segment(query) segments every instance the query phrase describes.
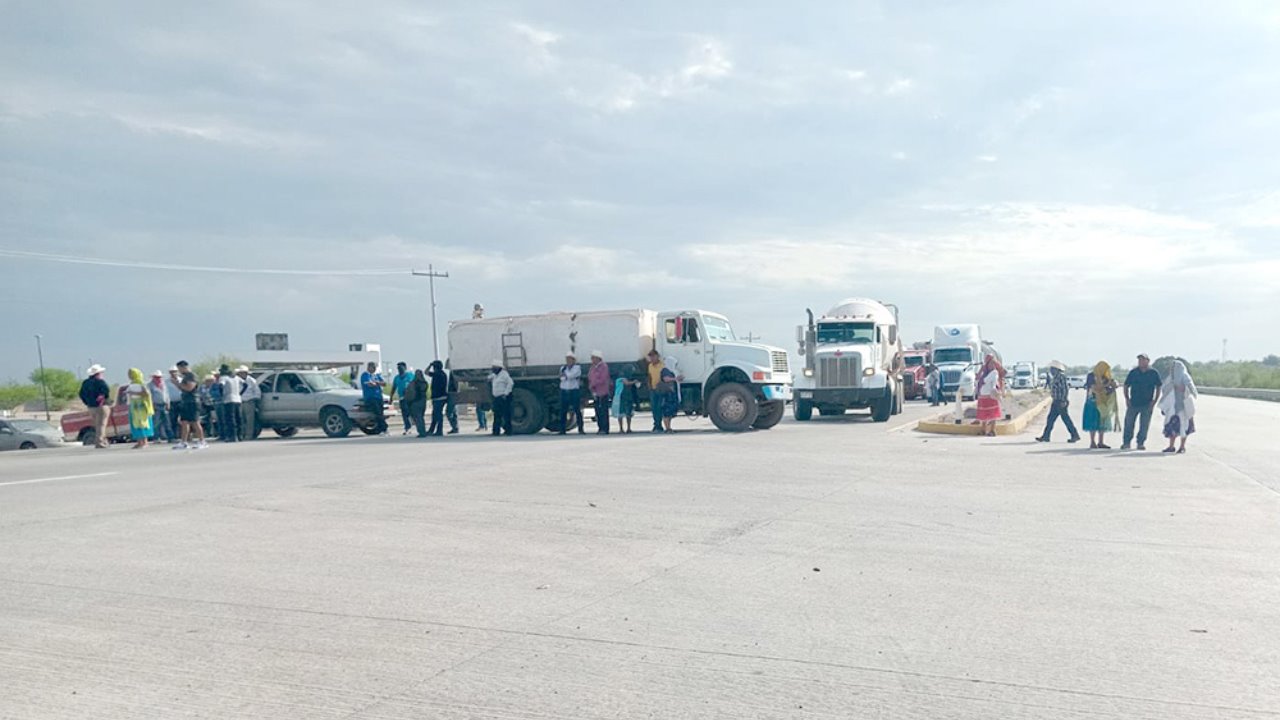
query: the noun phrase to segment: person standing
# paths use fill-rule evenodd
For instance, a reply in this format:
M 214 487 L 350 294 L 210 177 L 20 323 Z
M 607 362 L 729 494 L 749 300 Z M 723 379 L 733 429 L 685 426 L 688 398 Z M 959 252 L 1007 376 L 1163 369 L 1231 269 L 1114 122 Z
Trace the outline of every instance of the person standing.
M 592 395 L 598 434 L 609 434 L 611 422 L 609 412 L 612 399 L 613 384 L 611 380 L 609 366 L 603 359 L 601 351 L 597 350 L 591 353 L 588 375 L 588 388 Z
M 443 369 L 443 364 L 438 359 L 429 364 L 430 397 L 432 410 L 430 426 L 427 431 L 427 435 L 442 436 L 445 422 L 444 418 L 448 396 L 448 379 Z
M 647 372 L 648 386 L 650 393 L 650 403 L 653 416 L 653 427 L 652 432 L 657 433 L 663 432 L 663 409 L 661 399 L 658 394 L 662 379 L 662 373 L 665 368 L 660 355 L 656 350 L 651 350 L 647 355 Z
M 926 393 L 931 406 L 938 406 L 941 401 L 941 373 L 937 366 L 930 364 L 926 378 Z
M 152 374 L 146 387 L 152 400 L 154 437 L 157 442 L 172 443 L 173 437 L 169 411 L 171 401 L 170 399 L 168 385 L 165 381 L 164 375 L 160 370 L 156 370 Z
M 373 362 L 368 362 L 365 371 L 360 374 L 358 382 L 362 390 L 362 401 L 366 411 L 374 416 L 375 424 L 375 434 L 385 434 L 388 429 L 384 413 L 384 394 L 383 389 L 386 384 L 377 368 L 377 364 Z
M 493 411 L 492 435 L 499 436 L 504 432 L 509 437 L 512 433 L 512 395 L 514 388 L 514 382 L 510 375 L 504 367 L 502 361 L 495 359 L 492 363 L 491 373 L 489 379 L 492 397 Z
M 405 396 L 406 387 L 415 379 L 415 374 L 408 371 L 406 363 L 402 361 L 397 363 L 397 374 L 392 378 L 389 402 L 394 405 L 398 402 L 403 422 L 403 435 L 408 435 L 411 429 L 411 414 Z
M 427 399 L 429 391 L 429 385 L 422 370 L 415 370 L 409 383 L 405 386 L 402 396 L 402 404 L 407 419 L 411 420 L 416 430 L 417 438 L 427 437 L 424 419 Z
M 612 402 L 612 414 L 618 421 L 619 433 L 632 434 L 631 424 L 634 414 L 638 381 L 631 379 L 620 377 L 614 382 L 614 394 Z
M 180 441 L 173 449 L 186 449 L 190 447 L 201 449 L 207 447 L 204 430 L 200 421 L 201 407 L 199 396 L 203 389 L 192 372 L 186 360 L 178 362 L 175 367 L 177 371 L 180 396 L 178 410 L 178 416 L 180 424 Z M 193 447 L 190 443 L 193 432 L 197 440 Z
M 477 424 L 476 432 L 483 432 L 488 430 L 487 416 L 491 408 L 491 403 L 481 400 L 476 403 L 475 412 L 476 412 Z
M 175 442 L 181 438 L 181 427 L 179 415 L 179 405 L 181 401 L 182 393 L 180 386 L 180 377 L 177 365 L 169 367 L 168 376 L 165 382 L 167 387 L 170 400 L 170 411 L 171 433 L 172 437 Z
M 95 364 L 88 369 L 86 378 L 82 383 L 79 393 L 79 397 L 89 411 L 94 432 L 94 444 L 95 448 L 103 449 L 108 447 L 107 436 L 107 428 L 111 410 L 110 389 L 104 378 L 105 367 Z
M 1197 388 L 1184 363 L 1178 359 L 1173 365 L 1164 381 L 1161 391 L 1160 407 L 1165 419 L 1163 435 L 1169 440 L 1169 445 L 1161 452 L 1168 453 L 1175 453 L 1175 444 L 1180 439 L 1180 444 L 1176 450 L 1178 454 L 1185 453 L 1187 438 L 1196 431 L 1195 423 Z
M 242 364 L 236 370 L 241 398 L 239 436 L 241 440 L 248 440 L 255 439 L 257 433 L 258 413 L 261 396 L 261 390 L 256 379 L 249 374 L 249 368 Z
M 218 378 L 216 372 L 206 375 L 198 393 L 200 403 L 201 423 L 207 436 L 219 439 L 220 426 L 219 419 L 221 400 L 221 387 L 218 383 Z
M 1117 384 L 1113 376 L 1110 365 L 1104 361 L 1099 361 L 1087 376 L 1085 389 L 1087 394 L 1082 420 L 1083 429 L 1090 433 L 1091 440 L 1090 449 L 1112 449 L 1105 444 L 1105 433 L 1116 429 L 1118 417 Z
M 134 441 L 133 449 L 139 449 L 146 448 L 154 432 L 153 420 L 155 411 L 151 393 L 145 382 L 140 369 L 132 368 L 128 372 L 129 383 L 126 389 L 128 404 L 131 437 Z
M 1135 424 L 1138 424 L 1137 433 L 1137 448 L 1140 452 L 1146 450 L 1145 446 L 1154 409 L 1159 400 L 1162 383 L 1158 371 L 1151 367 L 1149 357 L 1144 353 L 1137 356 L 1138 365 L 1128 373 L 1124 385 L 1124 392 L 1126 403 L 1122 450 L 1129 450 L 1135 434 Z
M 566 354 L 565 364 L 561 366 L 559 373 L 559 393 L 561 409 L 561 426 L 558 434 L 564 435 L 570 426 L 569 419 L 571 415 L 576 417 L 576 423 L 579 434 L 584 433 L 584 425 L 581 406 L 581 393 L 582 369 L 571 352 Z
M 445 415 L 450 427 L 448 434 L 456 434 L 459 432 L 456 402 L 457 395 L 459 391 L 458 383 L 454 374 L 451 370 L 447 368 L 443 370 L 447 376 L 447 387 L 446 410 Z
M 1057 420 L 1061 418 L 1070 435 L 1067 442 L 1074 443 L 1080 441 L 1080 436 L 1069 414 L 1069 387 L 1065 372 L 1065 366 L 1060 362 L 1055 360 L 1050 363 L 1050 379 L 1049 386 L 1052 402 L 1045 428 L 1041 436 L 1036 438 L 1038 442 L 1050 442 L 1051 434 Z
M 1000 400 L 1000 394 L 1003 389 L 1003 369 L 996 360 L 995 355 L 987 354 L 975 382 L 976 406 L 976 417 L 981 427 L 981 435 L 994 438 L 996 424 L 1003 416 Z
M 222 436 L 224 442 L 238 442 L 240 438 L 240 424 L 242 400 L 240 389 L 241 384 L 240 380 L 232 371 L 229 365 L 223 364 L 219 371 L 219 380 L 223 402 L 223 415 L 218 419 L 223 425 Z

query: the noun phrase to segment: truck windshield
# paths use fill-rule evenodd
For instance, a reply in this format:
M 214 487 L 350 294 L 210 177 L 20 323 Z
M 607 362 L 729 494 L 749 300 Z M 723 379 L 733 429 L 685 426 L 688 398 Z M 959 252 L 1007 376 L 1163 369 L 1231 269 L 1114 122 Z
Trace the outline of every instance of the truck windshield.
M 1022 377 L 1029 377 L 1032 373 L 1028 370 L 1024 369 L 1016 370 L 1016 375 Z
M 309 373 L 305 375 L 306 381 L 311 388 L 316 391 L 322 391 L 340 389 L 349 389 L 349 386 L 336 376 L 328 373 Z
M 727 341 L 732 341 L 737 340 L 729 323 L 724 319 L 712 316 L 703 316 L 702 320 L 707 340 L 712 342 Z
M 855 343 L 875 343 L 875 325 L 871 323 L 837 322 L 827 322 L 818 325 L 817 334 L 817 340 L 819 344 L 840 343 L 844 344 Z
M 972 362 L 972 357 L 970 348 L 961 347 L 957 348 L 945 348 L 934 350 L 934 359 L 935 363 L 961 363 L 968 364 Z
M 924 365 L 924 356 L 907 356 L 905 359 L 905 365 L 908 367 L 918 367 Z

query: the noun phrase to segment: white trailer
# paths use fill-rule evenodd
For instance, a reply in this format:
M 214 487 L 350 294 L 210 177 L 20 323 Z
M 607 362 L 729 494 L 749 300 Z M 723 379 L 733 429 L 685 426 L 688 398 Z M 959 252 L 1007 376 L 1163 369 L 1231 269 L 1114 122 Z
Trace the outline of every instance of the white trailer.
M 585 366 L 592 351 L 601 351 L 613 377 L 647 378 L 645 355 L 654 348 L 683 379 L 680 384 L 681 410 L 688 414 L 707 415 L 720 430 L 768 429 L 780 420 L 792 390 L 787 352 L 779 348 L 738 341 L 726 316 L 703 310 L 658 312 L 644 309 L 553 313 L 453 321 L 448 331 L 449 363 L 456 378 L 483 388 L 494 359 L 501 360 L 517 385 L 512 399 L 513 431 L 523 435 L 557 427 L 564 412 L 551 412 L 559 406 L 558 383 L 559 369 L 569 351 Z M 641 389 L 641 401 L 648 399 L 647 381 Z
M 982 337 L 981 328 L 976 324 L 951 324 L 936 326 L 933 344 L 933 362 L 940 370 L 943 396 L 952 397 L 959 390 L 967 401 L 975 398 L 977 369 L 988 353 L 1000 360 L 1000 355 L 991 344 Z

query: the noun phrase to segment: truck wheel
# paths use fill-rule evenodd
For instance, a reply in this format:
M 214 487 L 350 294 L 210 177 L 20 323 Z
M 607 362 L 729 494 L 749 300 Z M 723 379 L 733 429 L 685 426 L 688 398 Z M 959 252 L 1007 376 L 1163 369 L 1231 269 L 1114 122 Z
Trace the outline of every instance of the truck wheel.
M 273 432 L 280 437 L 285 438 L 292 437 L 298 433 L 297 428 L 293 427 L 279 427 L 277 428 L 273 428 Z
M 78 435 L 78 441 L 85 446 L 92 446 L 96 444 L 96 432 L 92 427 L 88 427 L 81 430 Z
M 882 397 L 876 400 L 871 408 L 871 416 L 874 422 L 885 422 L 889 420 L 892 414 L 895 398 L 891 388 L 886 387 Z
M 21 450 L 31 450 L 36 449 L 37 446 L 31 441 L 24 441 L 19 448 Z
M 810 401 L 796 400 L 793 409 L 793 414 L 796 421 L 805 422 L 812 420 L 813 406 Z
M 751 390 L 742 384 L 729 382 L 718 386 L 711 394 L 708 400 L 708 413 L 712 421 L 720 430 L 730 432 L 742 432 L 752 427 L 758 416 L 760 408 Z
M 511 421 L 512 433 L 519 435 L 536 434 L 548 424 L 548 409 L 545 403 L 533 392 L 524 388 L 517 388 L 512 392 L 511 407 L 512 416 Z
M 323 431 L 329 438 L 342 438 L 348 436 L 352 429 L 352 423 L 346 412 L 340 408 L 330 407 L 322 411 L 320 419 Z
M 752 427 L 758 430 L 766 430 L 771 428 L 780 422 L 785 413 L 785 403 L 781 401 L 766 403 L 759 406 L 759 413 Z
M 379 434 L 379 430 L 378 425 L 375 424 L 371 425 L 359 426 L 359 428 L 363 434 L 370 436 Z
M 898 415 L 902 413 L 905 402 L 903 386 L 899 385 L 895 389 L 892 415 Z

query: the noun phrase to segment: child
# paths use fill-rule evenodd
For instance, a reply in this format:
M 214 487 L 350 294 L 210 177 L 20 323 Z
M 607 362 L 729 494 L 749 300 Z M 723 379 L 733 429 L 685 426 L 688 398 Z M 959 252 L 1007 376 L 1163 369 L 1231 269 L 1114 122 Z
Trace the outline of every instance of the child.
M 611 414 L 618 419 L 620 433 L 632 433 L 631 424 L 634 413 L 637 381 L 619 377 L 615 383 Z

